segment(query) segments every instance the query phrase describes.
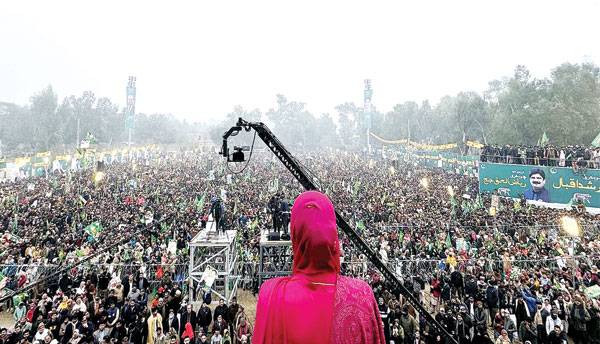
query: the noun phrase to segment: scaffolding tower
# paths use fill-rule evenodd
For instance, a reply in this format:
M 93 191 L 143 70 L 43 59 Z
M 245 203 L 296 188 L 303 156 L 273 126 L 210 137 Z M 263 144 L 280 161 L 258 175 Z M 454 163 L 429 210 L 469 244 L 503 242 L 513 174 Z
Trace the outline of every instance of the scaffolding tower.
M 270 241 L 268 235 L 268 231 L 263 231 L 261 234 L 260 246 L 259 247 L 260 256 L 258 274 L 258 279 L 259 287 L 266 280 L 271 278 L 290 275 L 292 271 L 292 250 L 291 241 L 286 240 Z
M 210 228 L 213 223 L 209 222 L 206 229 L 199 232 L 190 242 L 189 281 L 189 299 L 191 303 L 202 303 L 204 293 L 211 292 L 221 299 L 228 303 L 232 297 L 236 295 L 238 285 L 240 278 L 237 261 L 237 230 L 227 230 L 224 235 Z M 210 271 L 214 272 L 214 281 L 212 281 Z M 210 287 L 206 284 L 210 283 Z

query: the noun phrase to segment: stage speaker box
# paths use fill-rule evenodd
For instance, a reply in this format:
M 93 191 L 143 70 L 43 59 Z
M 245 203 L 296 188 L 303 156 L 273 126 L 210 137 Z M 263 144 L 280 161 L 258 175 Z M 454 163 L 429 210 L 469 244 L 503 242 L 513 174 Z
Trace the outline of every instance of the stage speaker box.
M 269 232 L 268 236 L 268 240 L 271 241 L 278 241 L 280 240 L 280 236 L 279 232 Z

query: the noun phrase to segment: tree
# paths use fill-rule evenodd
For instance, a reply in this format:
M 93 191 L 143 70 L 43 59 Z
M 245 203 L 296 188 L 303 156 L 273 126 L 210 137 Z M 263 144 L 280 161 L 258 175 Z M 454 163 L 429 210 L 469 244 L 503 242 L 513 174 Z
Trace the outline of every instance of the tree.
M 47 150 L 59 141 L 61 129 L 56 113 L 57 105 L 57 96 L 50 85 L 40 92 L 31 97 L 31 105 L 30 109 L 31 117 L 31 132 L 30 141 L 34 150 Z
M 504 83 L 502 89 L 492 90 L 497 96 L 497 105 L 493 106 L 492 134 L 493 142 L 534 144 L 542 133 L 548 118 L 548 93 L 551 82 L 546 79 L 534 79 L 525 66 L 517 66 L 513 77 Z
M 337 131 L 337 127 L 335 123 L 329 113 L 324 113 L 318 118 L 318 122 L 317 126 L 319 129 L 321 138 L 321 144 L 326 147 L 338 147 L 340 143 L 339 137 Z
M 600 126 L 600 71 L 598 67 L 590 63 L 578 64 L 565 63 L 553 70 L 551 76 L 552 81 L 548 96 L 548 124 L 544 126 L 543 130 L 548 132 L 550 138 L 561 144 L 589 144 L 598 133 Z
M 457 133 L 456 142 L 465 142 L 469 139 L 474 139 L 480 141 L 486 141 L 486 133 L 489 120 L 488 113 L 485 102 L 481 96 L 474 92 L 460 92 L 456 98 L 454 120 L 457 126 Z
M 233 111 L 227 114 L 225 120 L 211 127 L 210 132 L 210 137 L 213 142 L 219 145 L 222 143 L 222 135 L 232 126 L 236 124 L 239 118 L 242 118 L 247 121 L 252 122 L 260 122 L 262 118 L 262 114 L 260 110 L 256 109 L 249 111 L 245 110 L 240 104 L 234 107 Z M 235 142 L 239 141 L 233 137 L 231 142 Z
M 277 94 L 277 107 L 267 111 L 266 116 L 273 124 L 273 130 L 282 141 L 286 142 L 290 142 L 289 146 L 298 146 L 303 147 L 308 144 L 307 137 L 311 136 L 309 123 L 314 123 L 314 117 L 305 108 L 305 104 L 300 102 L 292 101 L 288 101 L 285 95 Z
M 335 107 L 337 112 L 338 110 L 340 127 L 339 128 L 339 134 L 345 147 L 355 149 L 364 145 L 363 141 L 366 142 L 366 130 L 364 130 L 363 119 L 363 109 L 358 107 L 353 102 L 346 102 Z

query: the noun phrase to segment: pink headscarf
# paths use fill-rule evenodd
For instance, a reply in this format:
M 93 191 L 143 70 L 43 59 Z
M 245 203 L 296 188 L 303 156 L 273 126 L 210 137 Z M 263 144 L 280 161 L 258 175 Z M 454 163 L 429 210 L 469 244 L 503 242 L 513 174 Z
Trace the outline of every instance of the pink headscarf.
M 327 196 L 316 191 L 310 191 L 302 194 L 296 199 L 291 212 L 291 233 L 293 249 L 293 274 L 298 274 L 310 276 L 312 281 L 331 283 L 335 284 L 336 277 L 340 270 L 340 249 L 338 237 L 335 212 L 332 204 Z
M 272 279 L 265 282 L 261 287 L 258 300 L 256 326 L 252 342 L 269 344 L 292 343 L 344 343 L 351 338 L 353 343 L 384 343 L 382 324 L 373 294 L 369 286 L 364 282 L 339 276 L 340 266 L 340 252 L 334 208 L 328 197 L 318 191 L 309 191 L 300 195 L 296 200 L 291 212 L 291 233 L 294 258 L 292 276 Z M 343 333 L 351 328 L 353 333 Z M 360 338 L 370 338 L 365 341 Z

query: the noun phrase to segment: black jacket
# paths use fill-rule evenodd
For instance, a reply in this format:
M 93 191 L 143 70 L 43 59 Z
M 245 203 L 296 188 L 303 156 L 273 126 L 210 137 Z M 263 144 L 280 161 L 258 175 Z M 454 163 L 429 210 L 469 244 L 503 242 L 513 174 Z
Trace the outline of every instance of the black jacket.
M 201 307 L 198 311 L 197 317 L 198 325 L 204 327 L 206 327 L 210 325 L 212 321 L 212 313 L 210 308 L 208 307 Z
M 196 329 L 197 320 L 196 318 L 196 314 L 192 309 L 192 311 L 188 313 L 186 309 L 181 315 L 181 326 L 180 335 L 185 329 L 185 325 L 189 322 L 191 325 L 193 330 L 195 331 Z

